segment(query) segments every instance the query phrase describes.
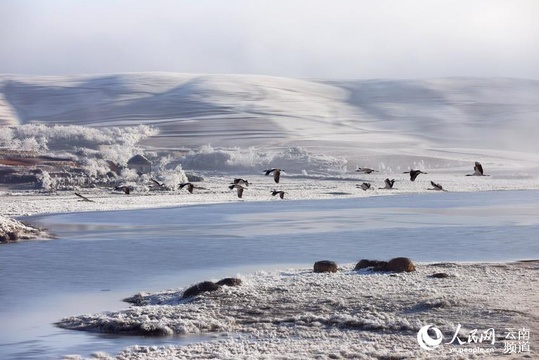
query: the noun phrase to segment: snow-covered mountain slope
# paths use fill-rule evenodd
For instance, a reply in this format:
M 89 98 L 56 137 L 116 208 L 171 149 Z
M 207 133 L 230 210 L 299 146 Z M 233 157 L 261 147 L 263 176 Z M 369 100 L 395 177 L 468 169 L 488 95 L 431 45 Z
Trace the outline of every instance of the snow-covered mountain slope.
M 307 80 L 249 75 L 206 75 L 163 73 L 129 73 L 108 75 L 38 76 L 0 75 L 0 124 L 9 125 L 32 123 L 76 124 L 96 127 L 146 124 L 159 128 L 160 134 L 147 141 L 147 145 L 164 148 L 193 147 L 210 144 L 215 147 L 264 147 L 301 146 L 322 153 L 346 152 L 349 160 L 372 166 L 391 166 L 392 161 L 402 162 L 402 156 L 422 162 L 432 158 L 449 161 L 501 159 L 505 162 L 522 161 L 529 165 L 537 162 L 539 127 L 539 81 L 502 78 L 448 78 L 417 80 Z

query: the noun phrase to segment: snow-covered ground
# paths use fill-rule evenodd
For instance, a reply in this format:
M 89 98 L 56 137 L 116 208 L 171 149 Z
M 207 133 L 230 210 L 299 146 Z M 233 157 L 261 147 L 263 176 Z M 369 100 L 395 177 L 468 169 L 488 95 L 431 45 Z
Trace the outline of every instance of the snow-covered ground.
M 450 192 L 539 189 L 539 126 L 539 84 L 538 80 L 463 78 L 417 80 L 321 81 L 252 76 L 149 73 L 95 76 L 35 77 L 0 75 L 0 120 L 7 125 L 34 123 L 86 125 L 94 127 L 148 125 L 158 128 L 159 134 L 146 140 L 143 145 L 149 150 L 182 150 L 182 169 L 202 175 L 201 189 L 191 194 L 184 190 L 158 191 L 142 186 L 128 196 L 108 188 L 79 189 L 92 202 L 82 201 L 73 191 L 49 193 L 9 189 L 1 191 L 2 215 L 12 217 L 45 213 L 134 209 L 229 202 L 284 201 L 353 197 L 360 199 L 369 196 L 433 193 L 431 180 Z M 176 348 L 134 348 L 117 356 L 121 359 L 214 357 L 223 358 L 331 358 L 451 357 L 447 345 L 433 352 L 419 350 L 415 337 L 422 324 L 437 323 L 446 337 L 452 330 L 450 324 L 462 323 L 461 333 L 503 325 L 518 327 L 537 323 L 537 262 L 510 264 L 420 264 L 416 273 L 395 275 L 352 272 L 348 263 L 338 274 L 314 275 L 305 269 L 246 275 L 242 286 L 228 289 L 190 303 L 153 304 L 108 314 L 88 315 L 87 319 L 103 324 L 117 317 L 179 331 L 217 331 L 217 341 Z M 235 176 L 250 180 L 241 200 L 228 187 Z M 274 166 L 285 170 L 278 184 L 262 172 Z M 488 177 L 471 176 L 475 161 L 481 162 Z M 413 183 L 404 172 L 412 169 L 425 171 Z M 427 276 L 442 271 L 450 274 L 448 279 L 433 279 Z M 396 180 L 393 190 L 382 189 L 385 178 Z M 503 356 L 503 339 L 497 337 L 496 355 Z M 273 189 L 286 191 L 284 200 L 271 196 Z M 370 175 L 355 171 L 357 166 L 375 169 Z M 507 296 L 520 293 L 523 279 L 527 282 L 525 296 Z M 373 189 L 364 191 L 356 185 L 371 183 Z M 187 314 L 191 319 L 185 324 L 178 314 Z M 535 326 L 531 331 L 535 342 L 539 329 Z
M 68 318 L 61 320 L 61 326 L 69 328 L 111 332 L 125 330 L 170 334 L 215 333 L 213 341 L 177 347 L 161 347 L 135 346 L 118 355 L 116 359 L 189 359 L 193 358 L 246 359 L 256 358 L 281 359 L 305 359 L 322 358 L 345 359 L 399 359 L 403 358 L 438 359 L 471 358 L 485 356 L 507 359 L 533 356 L 536 352 L 511 353 L 505 345 L 512 341 L 506 338 L 507 332 L 497 333 L 489 340 L 477 340 L 481 334 L 491 329 L 522 329 L 525 323 L 533 345 L 539 330 L 537 308 L 539 301 L 537 282 L 538 261 L 502 264 L 468 264 L 440 263 L 419 265 L 416 272 L 395 274 L 353 271 L 353 264 L 346 264 L 336 273 L 313 273 L 311 269 L 296 269 L 272 272 L 259 272 L 242 278 L 242 285 L 235 287 L 222 286 L 219 290 L 191 299 L 182 299 L 183 288 L 153 294 L 141 293 L 138 298 L 142 304 L 122 311 Z M 428 350 L 418 347 L 417 333 L 426 324 L 434 324 L 443 333 L 443 343 Z M 456 332 L 463 345 L 449 344 Z M 526 279 L 529 283 L 524 290 L 519 279 Z M 447 274 L 447 278 L 434 278 L 432 274 Z M 474 341 L 468 341 L 473 334 L 477 335 Z M 97 354 L 108 359 L 107 354 Z

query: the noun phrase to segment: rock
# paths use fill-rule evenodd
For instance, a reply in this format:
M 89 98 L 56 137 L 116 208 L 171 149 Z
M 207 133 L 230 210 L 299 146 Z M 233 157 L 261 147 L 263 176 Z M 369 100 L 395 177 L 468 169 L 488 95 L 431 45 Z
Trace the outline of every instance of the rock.
M 388 262 L 386 261 L 377 261 L 376 265 L 373 266 L 372 270 L 375 271 L 391 271 L 388 267 Z
M 204 292 L 209 292 L 218 290 L 220 286 L 213 282 L 209 281 L 204 281 L 193 286 L 184 291 L 182 298 L 192 297 Z
M 434 278 L 446 278 L 450 277 L 450 275 L 446 273 L 440 272 L 442 273 L 436 273 L 429 275 L 429 277 Z
M 383 261 L 373 260 L 361 259 L 356 265 L 354 269 L 354 271 L 355 271 L 366 268 L 373 268 L 373 270 L 378 271 L 386 271 L 387 262 Z
M 413 263 L 409 258 L 403 257 L 397 257 L 399 258 L 394 258 L 390 260 L 387 264 L 387 269 L 388 271 L 399 272 L 411 272 L 415 271 L 415 267 Z
M 134 305 L 137 306 L 141 306 L 146 305 L 146 298 L 140 293 L 139 293 L 130 297 L 123 299 L 123 301 Z
M 237 278 L 224 278 L 216 283 L 217 285 L 222 286 L 238 286 L 242 284 L 242 283 L 241 279 Z
M 321 261 L 315 262 L 314 267 L 314 272 L 318 273 L 327 272 L 337 272 L 338 267 L 336 263 L 332 261 L 327 260 L 323 260 Z

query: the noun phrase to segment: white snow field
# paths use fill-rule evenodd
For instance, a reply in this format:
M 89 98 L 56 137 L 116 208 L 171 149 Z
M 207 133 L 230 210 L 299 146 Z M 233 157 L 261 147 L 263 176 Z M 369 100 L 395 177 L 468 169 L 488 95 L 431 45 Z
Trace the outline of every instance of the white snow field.
M 318 358 L 347 359 L 438 359 L 475 358 L 479 355 L 509 359 L 513 356 L 532 356 L 535 352 L 512 353 L 504 349 L 506 332 L 495 334 L 493 339 L 468 342 L 470 334 L 475 329 L 478 336 L 489 329 L 523 328 L 522 323 L 531 324 L 526 329 L 531 334 L 539 332 L 537 308 L 539 301 L 537 282 L 538 261 L 501 264 L 466 264 L 444 263 L 420 264 L 416 272 L 400 274 L 376 273 L 369 271 L 352 271 L 353 264 L 344 265 L 338 273 L 313 273 L 311 268 L 269 272 L 259 272 L 242 278 L 242 285 L 235 287 L 223 286 L 217 291 L 189 300 L 181 299 L 183 289 L 167 291 L 153 294 L 142 293 L 137 296 L 141 304 L 122 311 L 80 316 L 63 319 L 59 325 L 67 328 L 111 332 L 140 332 L 169 335 L 182 334 L 215 333 L 213 341 L 176 347 L 135 346 L 119 354 L 116 359 L 188 359 L 192 358 L 247 359 L 253 358 L 274 359 L 309 359 Z M 416 339 L 418 330 L 427 324 L 436 324 L 443 334 L 443 344 L 430 350 L 420 348 Z M 513 295 L 522 292 L 520 279 L 530 280 L 530 290 L 526 290 L 526 298 Z M 459 347 L 450 343 L 456 331 L 463 344 Z M 432 278 L 437 273 L 448 274 L 447 278 Z M 485 353 L 477 354 L 481 348 Z
M 92 202 L 81 201 L 71 191 L 48 193 L 10 189 L 1 191 L 2 215 L 11 217 L 50 213 L 157 208 L 199 204 L 284 201 L 357 198 L 359 208 L 363 197 L 425 193 L 441 197 L 446 193 L 432 190 L 431 180 L 442 185 L 445 191 L 465 194 L 477 191 L 510 191 L 539 189 L 539 81 L 503 78 L 449 78 L 414 80 L 310 80 L 248 75 L 204 75 L 161 73 L 43 76 L 0 75 L 0 126 L 16 126 L 36 123 L 97 127 L 150 125 L 160 132 L 139 144 L 148 151 L 179 151 L 178 160 L 185 171 L 201 175 L 203 189 L 190 194 L 184 190 L 156 191 L 142 187 L 128 196 L 104 188 L 80 189 Z M 244 284 L 197 297 L 193 301 L 179 300 L 182 289 L 142 295 L 147 304 L 113 312 L 79 315 L 62 319 L 59 325 L 72 329 L 114 332 L 116 327 L 141 327 L 166 334 L 209 333 L 215 337 L 212 341 L 170 347 L 134 346 L 115 356 L 96 351 L 94 358 L 140 359 L 211 358 L 227 359 L 352 358 L 378 359 L 439 358 L 532 358 L 537 355 L 539 324 L 538 262 L 500 263 L 418 263 L 416 273 L 396 274 L 351 271 L 355 264 L 346 264 L 335 274 L 314 274 L 307 268 L 241 275 Z M 490 328 L 528 328 L 531 350 L 518 353 L 505 350 L 507 334 L 497 332 L 494 345 L 486 340 L 460 346 L 449 344 L 457 323 L 461 323 L 460 338 L 467 340 L 474 328 L 481 332 Z M 445 344 L 430 350 L 420 348 L 416 336 L 421 327 L 430 324 L 439 325 Z M 488 218 L 491 208 L 478 206 L 452 209 L 467 224 Z M 522 221 L 507 226 L 534 225 L 535 207 L 521 204 L 503 210 L 522 214 Z M 228 186 L 234 177 L 246 178 L 251 183 L 240 200 Z M 264 169 L 283 168 L 279 184 L 264 174 Z M 479 160 L 488 176 L 471 176 L 475 162 Z M 412 182 L 404 172 L 417 168 L 425 172 Z M 379 227 L 392 215 L 373 214 Z M 396 180 L 393 190 L 383 189 L 385 178 Z M 273 189 L 287 192 L 283 200 L 271 195 Z M 437 272 L 446 272 L 450 277 L 439 279 L 428 277 Z M 377 170 L 369 174 L 355 172 L 358 166 Z M 373 184 L 365 191 L 357 186 L 365 182 Z M 531 251 L 528 259 L 537 259 L 538 254 Z

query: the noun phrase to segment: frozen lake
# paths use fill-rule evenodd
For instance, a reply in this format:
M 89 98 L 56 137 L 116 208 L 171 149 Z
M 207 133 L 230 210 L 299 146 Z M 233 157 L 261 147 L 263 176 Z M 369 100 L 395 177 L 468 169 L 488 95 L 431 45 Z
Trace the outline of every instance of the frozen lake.
M 182 287 L 203 280 L 215 279 L 258 270 L 312 265 L 316 260 L 329 259 L 341 263 L 354 263 L 363 258 L 383 260 L 398 256 L 408 256 L 416 262 L 454 261 L 504 261 L 539 258 L 539 247 L 536 238 L 539 228 L 539 191 L 491 191 L 483 192 L 417 194 L 349 199 L 235 203 L 146 210 L 60 214 L 34 217 L 31 222 L 50 229 L 59 238 L 54 240 L 16 243 L 0 246 L 0 320 L 0 359 L 28 359 L 59 358 L 67 353 L 88 356 L 93 352 L 103 351 L 113 354 L 126 347 L 136 344 L 177 344 L 207 339 L 203 337 L 148 338 L 111 336 L 58 329 L 51 324 L 65 316 L 118 309 L 128 307 L 120 299 L 141 291 L 154 291 Z

